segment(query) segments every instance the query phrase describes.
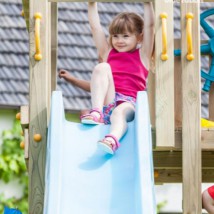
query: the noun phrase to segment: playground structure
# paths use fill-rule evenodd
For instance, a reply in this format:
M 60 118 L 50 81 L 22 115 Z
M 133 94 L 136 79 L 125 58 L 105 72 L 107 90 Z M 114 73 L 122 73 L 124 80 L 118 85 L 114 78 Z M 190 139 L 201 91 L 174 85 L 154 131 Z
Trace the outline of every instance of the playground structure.
M 189 3 L 182 2 L 181 7 L 181 31 L 182 35 L 181 40 L 174 40 L 173 33 L 173 1 L 164 1 L 154 0 L 156 21 L 155 29 L 156 33 L 155 40 L 155 73 L 150 72 L 148 90 L 153 140 L 153 157 L 156 183 L 166 183 L 183 182 L 183 213 L 197 214 L 201 213 L 201 182 L 213 182 L 214 156 L 213 152 L 214 148 L 214 129 L 201 129 L 200 123 L 201 115 L 201 79 L 200 72 L 201 68 L 200 63 L 200 21 L 199 23 L 200 4 L 199 0 Z M 47 132 L 50 110 L 51 93 L 56 87 L 57 42 L 57 3 L 62 0 L 30 0 L 29 23 L 30 47 L 30 88 L 29 119 L 27 107 L 21 108 L 21 122 L 24 130 L 25 138 L 25 144 L 30 146 L 25 146 L 25 156 L 29 161 L 29 208 L 29 213 L 43 213 L 45 181 L 46 151 L 47 143 Z M 211 84 L 209 92 L 209 119 L 214 121 L 214 109 L 210 107 L 214 105 L 214 84 Z M 181 48 L 181 57 L 174 57 L 174 49 Z M 121 0 L 116 0 L 113 2 L 126 2 Z M 72 0 L 64 0 L 64 2 L 72 2 Z
M 97 148 L 97 139 L 101 138 L 109 132 L 109 125 L 103 125 L 95 126 L 79 124 L 65 120 L 63 101 L 61 91 L 54 91 L 52 95 L 50 120 L 48 128 L 48 138 L 46 164 L 44 214 L 54 213 L 58 214 L 62 213 L 115 214 L 121 213 L 125 214 L 136 213 L 142 214 L 151 213 L 156 213 L 156 206 L 154 190 L 154 174 L 152 152 L 151 130 L 148 101 L 146 92 L 139 92 L 137 97 L 135 119 L 129 123 L 128 131 L 120 141 L 122 148 L 117 151 L 117 155 L 110 155 Z

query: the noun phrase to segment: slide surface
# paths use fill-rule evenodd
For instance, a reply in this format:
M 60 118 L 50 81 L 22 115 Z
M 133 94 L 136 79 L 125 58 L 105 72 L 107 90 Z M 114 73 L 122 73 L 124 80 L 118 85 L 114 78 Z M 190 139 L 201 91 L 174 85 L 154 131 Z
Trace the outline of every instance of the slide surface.
M 149 117 L 149 110 L 146 92 L 139 92 L 137 100 L 136 112 L 134 121 L 129 123 L 129 127 L 127 132 L 121 141 L 121 146 L 113 156 L 97 149 L 97 141 L 102 138 L 108 133 L 109 125 L 84 125 L 77 123 L 69 122 L 65 120 L 62 94 L 60 91 L 54 91 L 52 95 L 51 114 L 48 132 L 48 140 L 46 166 L 44 214 L 143 214 L 156 214 L 156 208 L 154 192 L 154 187 L 151 132 Z

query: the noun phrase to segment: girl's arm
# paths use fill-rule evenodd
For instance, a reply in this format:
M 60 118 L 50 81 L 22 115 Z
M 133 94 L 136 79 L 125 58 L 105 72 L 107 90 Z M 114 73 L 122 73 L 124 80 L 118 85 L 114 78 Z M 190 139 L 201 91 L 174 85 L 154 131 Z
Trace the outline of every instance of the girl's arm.
M 148 64 L 152 56 L 153 52 L 154 40 L 154 36 L 155 32 L 154 25 L 155 21 L 154 14 L 153 6 L 151 2 L 146 2 L 148 3 L 144 3 L 144 26 L 142 50 L 142 55 L 144 59 L 146 58 L 148 62 L 147 62 Z
M 59 77 L 64 79 L 69 82 L 73 85 L 78 87 L 86 91 L 90 92 L 90 82 L 88 81 L 83 80 L 73 77 L 75 76 L 70 75 L 68 71 L 64 70 L 60 70 L 59 75 Z
M 102 26 L 101 26 L 98 12 L 97 7 L 97 3 L 95 2 L 89 2 L 88 5 L 88 13 L 89 23 L 91 28 L 93 39 L 95 43 L 95 45 L 98 51 L 99 57 L 103 60 L 105 57 L 107 53 L 109 48 L 109 44 L 108 43 L 104 32 Z

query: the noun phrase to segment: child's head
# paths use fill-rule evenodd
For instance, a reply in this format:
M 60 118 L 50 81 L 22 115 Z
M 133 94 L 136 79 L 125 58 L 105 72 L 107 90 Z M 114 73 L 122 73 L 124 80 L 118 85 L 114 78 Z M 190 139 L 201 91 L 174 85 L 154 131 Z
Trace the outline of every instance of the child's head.
M 112 40 L 113 36 L 119 34 L 127 34 L 127 33 L 135 35 L 138 39 L 139 41 L 140 35 L 142 39 L 142 34 L 144 25 L 144 21 L 143 21 L 142 17 L 135 13 L 131 12 L 124 12 L 119 14 L 114 18 L 109 27 L 110 39 L 110 43 L 113 48 Z

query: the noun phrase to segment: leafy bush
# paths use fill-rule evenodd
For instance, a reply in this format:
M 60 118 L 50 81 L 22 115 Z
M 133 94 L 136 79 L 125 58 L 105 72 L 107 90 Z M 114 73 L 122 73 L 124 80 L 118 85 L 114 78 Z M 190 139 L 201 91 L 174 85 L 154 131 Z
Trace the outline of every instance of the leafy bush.
M 157 205 L 157 213 L 160 213 L 162 209 L 163 208 L 167 205 L 167 201 L 166 200 L 158 204 Z
M 3 142 L 0 148 L 1 148 L 0 157 L 0 177 L 3 182 L 7 183 L 14 180 L 18 180 L 20 185 L 23 187 L 23 194 L 21 198 L 14 198 L 16 197 L 9 198 L 5 198 L 4 194 L 0 194 L 0 213 L 3 213 L 4 206 L 6 205 L 11 208 L 18 208 L 23 214 L 27 214 L 28 212 L 28 178 L 25 161 L 24 158 L 24 150 L 20 148 L 20 142 L 24 139 L 21 135 L 21 129 L 20 122 L 16 120 L 14 123 L 12 130 L 9 130 L 3 131 L 2 136 Z

